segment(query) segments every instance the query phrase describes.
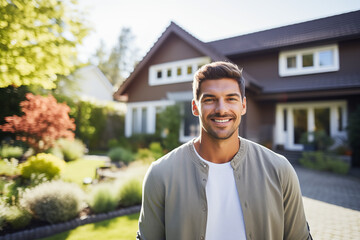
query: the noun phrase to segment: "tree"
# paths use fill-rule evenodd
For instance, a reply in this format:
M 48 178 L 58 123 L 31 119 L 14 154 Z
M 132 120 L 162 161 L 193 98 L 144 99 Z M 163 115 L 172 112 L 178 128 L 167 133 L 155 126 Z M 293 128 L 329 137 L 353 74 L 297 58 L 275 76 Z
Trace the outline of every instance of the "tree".
M 123 27 L 119 36 L 117 44 L 111 49 L 110 54 L 107 54 L 105 50 L 105 45 L 103 41 L 100 42 L 100 45 L 95 54 L 94 57 L 96 61 L 99 68 L 111 82 L 114 86 L 120 86 L 120 85 L 130 73 L 133 69 L 137 60 L 137 49 L 134 45 L 134 38 L 135 38 L 131 32 L 131 28 Z
M 27 143 L 30 146 L 38 153 L 43 151 L 53 146 L 58 138 L 65 138 L 74 139 L 74 132 L 75 128 L 74 119 L 70 119 L 69 114 L 70 109 L 66 104 L 58 103 L 54 97 L 50 95 L 49 97 L 36 96 L 29 92 L 26 96 L 27 100 L 20 102 L 21 109 L 24 114 L 21 117 L 16 115 L 5 117 L 6 124 L 0 125 L 0 130 L 7 132 L 11 132 L 15 133 L 17 139 Z
M 74 62 L 76 55 L 76 45 L 81 43 L 83 38 L 87 35 L 88 31 L 81 13 L 76 8 L 76 0 L 0 0 L 0 88 L 4 88 L 10 86 L 18 87 L 24 85 L 38 85 L 46 89 L 54 88 L 57 75 L 68 75 L 74 68 Z

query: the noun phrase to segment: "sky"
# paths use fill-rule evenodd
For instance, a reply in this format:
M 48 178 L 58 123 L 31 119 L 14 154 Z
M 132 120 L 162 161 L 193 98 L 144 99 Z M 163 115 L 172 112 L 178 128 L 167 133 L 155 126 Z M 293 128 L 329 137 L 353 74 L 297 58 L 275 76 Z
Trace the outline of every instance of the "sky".
M 86 13 L 86 18 L 93 30 L 85 40 L 79 50 L 81 60 L 85 61 L 92 55 L 103 39 L 107 51 L 116 44 L 121 28 L 129 27 L 135 37 L 133 44 L 138 50 L 138 59 L 141 60 L 165 30 L 172 21 L 200 40 L 206 42 L 245 34 L 329 16 L 353 11 L 360 10 L 360 0 L 78 0 L 80 9 Z

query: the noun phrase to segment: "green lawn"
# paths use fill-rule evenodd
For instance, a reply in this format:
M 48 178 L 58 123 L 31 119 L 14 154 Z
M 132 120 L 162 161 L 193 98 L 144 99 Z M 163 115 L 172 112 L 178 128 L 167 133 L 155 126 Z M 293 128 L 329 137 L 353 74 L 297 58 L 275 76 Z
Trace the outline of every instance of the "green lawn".
M 65 180 L 65 181 L 69 181 L 74 182 L 80 185 L 82 185 L 84 177 L 88 177 L 95 178 L 95 172 L 97 167 L 105 166 L 104 165 L 104 161 L 100 160 L 92 160 L 78 159 L 80 160 L 72 161 L 67 163 L 67 166 L 63 173 L 61 178 Z
M 112 240 L 127 240 L 136 238 L 136 232 L 138 228 L 138 223 L 139 213 L 123 216 L 103 221 L 96 223 L 84 225 L 72 230 L 57 234 L 53 236 L 41 239 L 42 240 L 85 240 L 96 239 L 103 240 L 101 239 Z

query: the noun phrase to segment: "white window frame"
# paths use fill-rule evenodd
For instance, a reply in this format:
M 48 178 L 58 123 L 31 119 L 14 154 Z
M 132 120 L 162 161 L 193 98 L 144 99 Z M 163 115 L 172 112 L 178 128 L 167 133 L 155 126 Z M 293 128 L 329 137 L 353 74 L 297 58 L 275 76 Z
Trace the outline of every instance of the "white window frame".
M 188 82 L 192 81 L 194 73 L 195 73 L 200 65 L 206 64 L 210 62 L 210 57 L 198 57 L 200 58 L 195 58 L 177 61 L 154 65 L 150 66 L 149 71 L 149 85 L 152 86 L 168 84 L 172 84 L 184 82 Z M 187 66 L 192 66 L 192 73 L 190 74 L 187 73 Z M 177 71 L 178 67 L 182 69 L 181 73 L 178 77 Z M 170 77 L 167 76 L 168 69 L 171 69 L 172 73 Z M 161 70 L 162 74 L 161 78 L 158 78 L 157 74 Z
M 130 137 L 134 134 L 133 129 L 133 114 L 136 114 L 137 119 L 136 128 L 138 129 L 137 133 L 141 133 L 154 134 L 156 130 L 156 110 L 158 107 L 163 108 L 174 105 L 178 102 L 171 100 L 165 100 L 163 101 L 154 101 L 144 102 L 128 103 L 126 107 L 127 108 L 125 118 L 125 136 Z M 184 136 L 185 130 L 185 121 L 186 120 L 182 119 L 180 124 L 179 135 L 179 141 L 183 143 L 191 140 L 195 136 Z M 142 124 L 141 124 L 143 109 L 146 108 L 146 132 L 143 132 L 141 128 Z M 184 111 L 184 106 L 182 104 L 181 109 L 182 114 Z
M 334 138 L 337 137 L 346 138 L 347 136 L 346 130 L 347 118 L 347 102 L 344 100 L 340 101 L 335 101 L 313 102 L 303 102 L 291 103 L 277 104 L 276 109 L 276 118 L 274 140 L 275 145 L 284 145 L 285 149 L 290 150 L 303 150 L 303 144 L 294 144 L 294 138 L 293 109 L 306 109 L 308 113 L 307 126 L 308 124 L 308 132 L 313 132 L 315 129 L 314 109 L 319 108 L 323 108 L 325 107 L 330 108 L 330 136 Z M 339 116 L 338 111 L 338 107 L 341 107 L 342 111 L 342 131 L 339 131 L 338 120 Z M 287 124 L 287 131 L 284 130 L 284 109 L 286 109 L 287 117 L 286 116 Z
M 286 51 L 280 52 L 279 57 L 279 74 L 281 77 L 301 75 L 308 74 L 312 74 L 326 72 L 339 71 L 339 52 L 337 44 L 328 45 L 319 47 L 307 48 L 290 51 Z M 331 50 L 333 54 L 333 65 L 327 66 L 320 66 L 319 63 L 320 61 L 319 56 L 319 52 L 325 51 L 327 50 Z M 314 66 L 308 67 L 302 67 L 302 56 L 308 54 L 313 54 L 314 58 Z M 292 56 L 296 56 L 296 68 L 287 68 L 287 58 Z
M 176 104 L 175 103 L 175 101 L 167 100 L 165 101 L 154 101 L 142 102 L 128 103 L 127 105 L 127 109 L 125 119 L 125 137 L 129 137 L 133 135 L 133 115 L 134 111 L 137 116 L 137 123 L 135 123 L 139 133 L 141 133 L 154 134 L 156 129 L 156 109 L 157 107 L 161 107 L 165 108 L 167 106 Z M 145 107 L 146 109 L 146 132 L 145 132 L 141 129 L 142 123 L 142 115 L 143 111 L 142 111 Z

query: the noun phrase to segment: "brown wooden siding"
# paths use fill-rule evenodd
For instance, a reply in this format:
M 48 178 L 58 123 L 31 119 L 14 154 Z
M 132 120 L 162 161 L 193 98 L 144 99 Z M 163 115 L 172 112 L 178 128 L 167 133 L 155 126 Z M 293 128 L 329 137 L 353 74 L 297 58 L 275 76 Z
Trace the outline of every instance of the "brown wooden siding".
M 203 55 L 198 51 L 174 34 L 173 34 L 167 39 L 166 43 L 161 46 L 156 53 L 149 62 L 138 75 L 132 82 L 127 89 L 127 93 L 129 97 L 128 102 L 152 101 L 157 100 L 166 99 L 166 93 L 169 92 L 187 91 L 191 91 L 192 87 L 192 82 L 179 83 L 175 84 L 170 84 L 155 86 L 149 86 L 148 81 L 149 74 L 148 71 L 149 67 L 152 65 L 175 61 L 187 59 L 192 58 L 202 57 Z

